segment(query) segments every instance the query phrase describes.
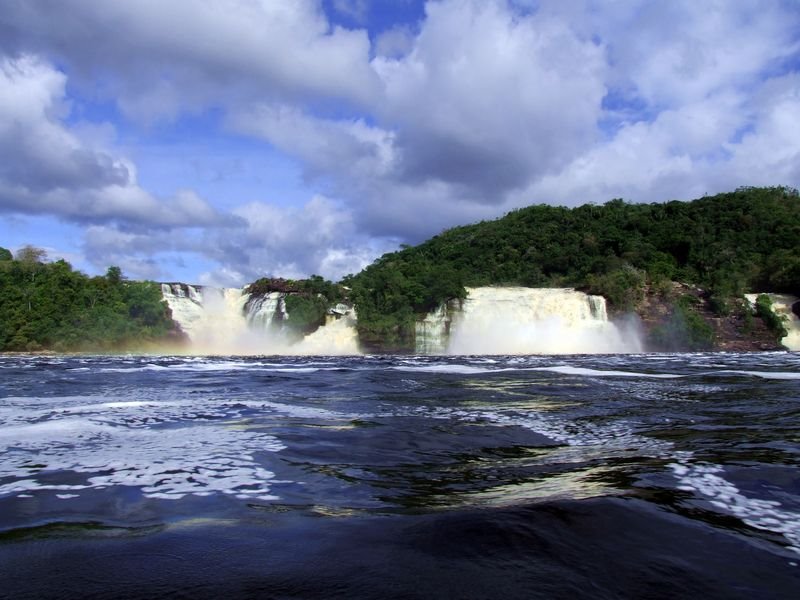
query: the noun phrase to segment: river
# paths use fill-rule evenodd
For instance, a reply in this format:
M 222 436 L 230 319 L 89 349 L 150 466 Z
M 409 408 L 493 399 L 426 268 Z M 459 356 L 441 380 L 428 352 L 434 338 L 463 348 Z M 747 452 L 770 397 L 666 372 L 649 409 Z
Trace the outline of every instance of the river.
M 800 353 L 660 354 L 571 356 L 416 357 L 412 356 L 300 357 L 0 356 L 0 596 L 22 598 L 797 598 L 800 588 Z

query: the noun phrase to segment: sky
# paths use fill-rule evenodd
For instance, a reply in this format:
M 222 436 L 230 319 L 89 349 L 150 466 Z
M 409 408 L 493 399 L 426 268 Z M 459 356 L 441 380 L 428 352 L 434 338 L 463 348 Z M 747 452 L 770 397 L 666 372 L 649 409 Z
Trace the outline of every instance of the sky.
M 318 273 L 335 281 L 404 244 L 416 244 L 450 227 L 498 217 L 516 208 L 541 203 L 574 206 L 620 198 L 633 202 L 687 200 L 750 185 L 800 186 L 800 2 L 789 0 L 168 0 L 0 0 L 0 246 L 15 250 L 30 243 L 92 275 L 116 265 L 130 278 L 236 287 L 264 276 L 300 277 Z

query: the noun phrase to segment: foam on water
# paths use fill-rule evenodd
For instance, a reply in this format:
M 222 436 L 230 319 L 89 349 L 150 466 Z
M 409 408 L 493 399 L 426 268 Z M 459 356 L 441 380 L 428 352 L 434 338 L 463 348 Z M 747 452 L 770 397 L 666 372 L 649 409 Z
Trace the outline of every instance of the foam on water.
M 87 403 L 77 404 L 57 398 L 27 400 L 32 406 L 23 414 L 7 415 L 0 426 L 0 447 L 2 451 L 0 478 L 14 478 L 0 487 L 0 495 L 24 495 L 39 491 L 70 492 L 56 497 L 69 498 L 83 490 L 122 486 L 137 487 L 146 498 L 178 499 L 190 494 L 203 497 L 214 493 L 229 494 L 241 499 L 258 498 L 263 500 L 276 499 L 270 492 L 270 481 L 274 475 L 259 465 L 255 455 L 261 452 L 277 452 L 285 447 L 275 436 L 256 430 L 241 430 L 232 426 L 231 417 L 239 415 L 230 405 L 198 406 L 188 402 L 111 401 Z M 78 473 L 87 475 L 81 482 L 62 483 L 65 473 Z
M 729 358 L 706 355 L 664 356 L 661 366 L 620 357 L 583 357 L 445 358 L 415 357 L 348 360 L 255 360 L 178 358 L 74 359 L 74 363 L 113 369 L 103 380 L 119 393 L 45 397 L 8 396 L 0 405 L 0 496 L 28 497 L 43 493 L 64 500 L 114 486 L 137 488 L 145 497 L 163 499 L 223 494 L 246 500 L 274 500 L 281 492 L 261 453 L 281 451 L 293 438 L 270 432 L 304 428 L 312 421 L 347 424 L 354 419 L 372 420 L 391 428 L 391 418 L 424 418 L 501 428 L 525 428 L 554 442 L 525 455 L 525 464 L 534 466 L 521 481 L 472 489 L 458 497 L 462 505 L 615 494 L 625 489 L 612 474 L 641 464 L 692 495 L 711 510 L 737 517 L 748 526 L 785 535 L 793 551 L 800 553 L 800 517 L 785 495 L 757 498 L 731 483 L 733 468 L 695 460 L 692 454 L 675 449 L 687 441 L 664 425 L 651 434 L 656 407 L 659 423 L 678 413 L 690 431 L 696 403 L 717 395 L 751 387 L 793 389 L 798 378 L 792 356 Z M 78 371 L 73 379 L 87 382 L 100 371 L 93 367 L 90 376 Z M 299 373 L 297 378 L 264 376 L 260 373 Z M 152 366 L 161 367 L 137 379 L 135 373 Z M 194 387 L 194 381 L 212 382 L 209 387 Z M 766 384 L 754 378 L 777 379 Z M 326 433 L 336 429 L 323 422 Z M 132 372 L 130 380 L 118 372 Z M 349 381 L 361 377 L 352 389 Z M 188 375 L 172 377 L 171 371 Z
M 669 465 L 679 482 L 679 489 L 691 492 L 705 498 L 711 505 L 725 513 L 736 516 L 749 526 L 759 529 L 782 534 L 790 544 L 788 548 L 800 555 L 800 513 L 786 509 L 779 501 L 753 498 L 747 496 L 735 485 L 724 477 L 726 470 L 723 466 L 705 462 L 693 462 L 691 453 L 676 453 L 677 461 Z
M 432 365 L 425 364 L 421 365 L 392 366 L 391 369 L 401 371 L 425 373 L 460 374 L 482 374 L 502 371 L 504 369 L 496 369 L 463 365 L 450 364 L 444 365 Z
M 706 377 L 729 376 L 754 377 L 777 380 L 800 380 L 800 372 L 760 370 L 750 370 L 728 369 L 720 365 L 695 361 L 692 367 L 717 367 L 702 371 L 695 370 L 691 373 L 661 373 L 591 368 L 560 364 L 541 366 L 535 366 L 535 357 L 507 358 L 503 363 L 510 366 L 485 366 L 497 364 L 498 361 L 470 360 L 468 364 L 449 363 L 445 364 L 431 364 L 423 359 L 407 359 L 403 365 L 389 367 L 394 370 L 411 372 L 474 375 L 497 373 L 516 371 L 522 372 L 527 371 L 552 372 L 557 374 L 598 378 L 655 379 L 684 379 L 688 377 Z M 669 357 L 665 358 L 645 356 L 641 358 L 669 362 Z M 614 361 L 614 357 L 608 357 L 609 364 Z
M 110 367 L 99 369 L 100 373 L 132 373 L 148 371 L 201 372 L 221 372 L 246 371 L 311 373 L 321 370 L 333 370 L 337 367 L 327 369 L 320 367 L 304 366 L 282 365 L 270 366 L 257 364 L 229 363 L 214 364 L 210 363 L 181 363 L 167 366 L 155 365 L 147 365 L 141 366 L 133 365 L 129 367 L 119 368 Z

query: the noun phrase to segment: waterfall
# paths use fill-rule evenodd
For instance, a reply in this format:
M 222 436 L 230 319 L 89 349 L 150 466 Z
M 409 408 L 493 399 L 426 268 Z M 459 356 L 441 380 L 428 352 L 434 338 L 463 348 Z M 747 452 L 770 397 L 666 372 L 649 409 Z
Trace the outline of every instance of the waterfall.
M 263 296 L 255 298 L 248 298 L 246 302 L 246 317 L 250 326 L 254 328 L 268 329 L 272 327 L 279 328 L 282 322 L 288 318 L 288 314 L 285 307 L 285 294 L 278 292 L 271 292 Z
M 789 350 L 794 351 L 800 351 L 800 319 L 797 314 L 793 311 L 793 307 L 800 301 L 797 297 L 785 294 L 765 293 L 770 299 L 772 304 L 772 310 L 775 314 L 783 319 L 783 323 L 788 334 L 779 341 Z M 754 308 L 757 298 L 762 294 L 746 294 L 745 298 Z
M 416 322 L 415 329 L 416 352 L 422 354 L 444 354 L 447 349 L 447 345 L 450 329 L 452 310 L 449 303 L 443 303 L 422 320 Z
M 296 344 L 295 348 L 298 354 L 313 355 L 348 355 L 359 354 L 358 334 L 355 326 L 356 322 L 355 312 L 351 309 L 343 315 L 331 314 L 326 317 L 326 324 L 304 338 Z
M 325 324 L 296 343 L 283 326 L 288 317 L 285 303 L 285 293 L 273 292 L 253 298 L 244 288 L 218 288 L 164 283 L 162 287 L 162 296 L 171 309 L 173 318 L 189 338 L 189 351 L 194 354 L 239 355 L 288 354 L 348 355 L 359 354 L 354 311 L 346 305 L 338 305 L 331 309 Z
M 642 347 L 636 332 L 622 330 L 608 320 L 605 299 L 566 288 L 481 287 L 467 288 L 468 298 L 459 304 L 442 305 L 417 323 L 417 351 L 423 353 L 472 354 L 561 354 L 641 352 Z

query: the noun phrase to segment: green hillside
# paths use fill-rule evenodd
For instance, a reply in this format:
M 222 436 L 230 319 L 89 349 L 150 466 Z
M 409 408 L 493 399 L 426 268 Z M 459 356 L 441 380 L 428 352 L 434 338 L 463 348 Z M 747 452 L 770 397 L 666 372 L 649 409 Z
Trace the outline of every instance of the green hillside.
M 74 270 L 66 261 L 45 262 L 43 250 L 28 246 L 19 251 L 16 260 L 6 248 L 0 248 L 0 351 L 69 350 L 108 350 L 146 348 L 149 343 L 167 338 L 175 333 L 169 310 L 163 301 L 160 286 L 152 282 L 135 282 L 124 279 L 119 268 L 111 267 L 105 276 L 91 277 Z
M 612 310 L 633 309 L 646 291 L 674 281 L 698 285 L 708 290 L 710 304 L 720 316 L 729 310 L 730 299 L 748 291 L 765 290 L 800 294 L 800 197 L 796 189 L 776 188 L 742 188 L 732 192 L 685 202 L 634 204 L 617 199 L 602 205 L 585 205 L 573 209 L 543 205 L 522 208 L 496 220 L 451 229 L 419 245 L 385 255 L 357 275 L 346 278 L 358 311 L 359 336 L 368 348 L 413 349 L 414 319 L 449 298 L 464 298 L 464 286 L 515 285 L 538 287 L 569 286 L 606 297 Z

